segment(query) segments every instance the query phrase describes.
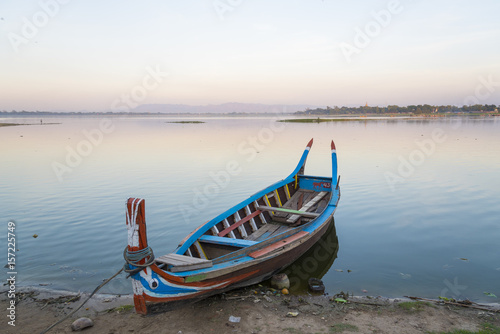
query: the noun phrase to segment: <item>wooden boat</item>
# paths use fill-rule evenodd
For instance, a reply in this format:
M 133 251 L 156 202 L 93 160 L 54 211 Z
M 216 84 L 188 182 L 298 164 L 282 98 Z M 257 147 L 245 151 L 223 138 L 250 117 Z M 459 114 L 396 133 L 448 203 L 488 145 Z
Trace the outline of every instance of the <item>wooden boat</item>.
M 128 233 L 128 246 L 124 249 L 125 268 L 132 279 L 135 309 L 138 314 L 147 314 L 165 311 L 192 302 L 232 289 L 250 285 L 266 280 L 291 264 L 314 245 L 328 229 L 340 197 L 339 178 L 337 178 L 337 157 L 334 142 L 331 142 L 332 177 L 304 176 L 305 163 L 313 142 L 311 138 L 296 167 L 290 175 L 253 195 L 197 228 L 184 239 L 173 253 L 161 256 L 155 258 L 147 242 L 144 199 L 129 198 L 126 203 L 126 221 Z

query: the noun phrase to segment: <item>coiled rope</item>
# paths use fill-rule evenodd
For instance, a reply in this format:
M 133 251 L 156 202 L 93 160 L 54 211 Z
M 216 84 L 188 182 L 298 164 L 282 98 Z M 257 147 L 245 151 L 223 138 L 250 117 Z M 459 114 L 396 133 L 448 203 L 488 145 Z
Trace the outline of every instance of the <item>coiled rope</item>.
M 150 246 L 137 251 L 132 251 L 125 247 L 123 254 L 125 260 L 124 271 L 128 274 L 127 278 L 139 272 L 145 268 L 153 264 L 155 260 L 155 256 Z M 138 268 L 130 269 L 128 265 L 132 265 Z M 145 259 L 145 263 L 141 264 L 139 262 Z
M 92 297 L 96 293 L 105 285 L 118 275 L 123 271 L 129 274 L 126 278 L 139 272 L 154 263 L 155 258 L 152 250 L 149 246 L 146 248 L 136 251 L 130 251 L 127 246 L 124 250 L 123 255 L 126 263 L 123 268 L 122 268 L 112 276 L 99 285 L 79 307 L 75 309 L 64 317 L 41 332 L 39 333 L 44 334 L 71 316 L 84 306 Z M 138 268 L 130 269 L 129 264 Z M 139 262 L 145 259 L 145 263 L 141 264 Z

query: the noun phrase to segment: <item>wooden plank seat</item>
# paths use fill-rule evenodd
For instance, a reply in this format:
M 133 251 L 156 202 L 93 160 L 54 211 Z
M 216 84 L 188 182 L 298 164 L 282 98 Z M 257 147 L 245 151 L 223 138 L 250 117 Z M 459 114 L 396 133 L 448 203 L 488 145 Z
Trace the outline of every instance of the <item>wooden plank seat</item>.
M 302 210 L 295 210 L 283 208 L 264 206 L 258 206 L 257 210 L 264 211 L 273 211 L 286 213 L 296 215 L 299 217 L 302 216 L 312 218 L 314 218 L 320 215 L 319 213 L 310 212 L 306 212 Z
M 302 190 L 302 189 L 294 193 L 294 195 L 282 206 L 285 208 L 297 210 L 299 210 L 302 205 L 302 199 L 305 198 L 306 200 L 311 197 L 315 195 L 315 191 L 306 190 Z
M 274 224 L 270 223 L 260 227 L 258 230 L 251 234 L 246 238 L 246 240 L 250 240 L 261 241 L 272 237 L 285 231 L 286 230 L 290 229 L 290 227 L 288 226 L 284 226 L 280 224 Z
M 194 270 L 212 267 L 212 261 L 178 254 L 172 253 L 155 258 L 155 262 L 166 264 L 169 266 L 167 268 L 172 272 L 177 272 Z
M 241 248 L 250 246 L 256 244 L 257 242 L 255 241 L 243 239 L 237 239 L 233 238 L 223 237 L 208 235 L 202 235 L 198 240 L 201 242 L 214 244 L 232 246 Z
M 306 211 L 310 210 L 313 206 L 319 203 L 319 202 L 329 193 L 325 191 L 323 192 L 319 192 L 312 200 L 308 201 L 305 205 L 301 207 L 299 211 Z M 295 214 L 291 216 L 285 221 L 288 223 L 295 223 L 302 216 L 298 214 Z

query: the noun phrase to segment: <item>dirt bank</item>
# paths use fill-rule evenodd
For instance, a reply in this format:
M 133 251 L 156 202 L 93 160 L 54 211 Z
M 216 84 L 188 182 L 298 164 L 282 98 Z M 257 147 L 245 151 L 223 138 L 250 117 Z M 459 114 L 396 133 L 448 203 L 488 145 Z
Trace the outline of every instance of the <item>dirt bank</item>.
M 500 313 L 432 303 L 409 304 L 407 300 L 390 300 L 378 297 L 349 298 L 348 303 L 336 303 L 326 296 L 297 296 L 272 294 L 257 288 L 240 290 L 220 296 L 213 297 L 193 305 L 170 312 L 152 316 L 141 316 L 134 313 L 130 296 L 96 296 L 74 316 L 53 329 L 48 333 L 72 333 L 70 326 L 73 320 L 80 316 L 86 316 L 94 320 L 94 326 L 83 331 L 83 333 L 173 333 L 177 334 L 206 333 L 336 333 L 344 332 L 371 333 L 422 333 L 450 331 L 456 329 L 476 331 L 487 323 L 500 328 Z M 18 301 L 16 311 L 15 328 L 6 324 L 10 320 L 4 316 L 5 324 L 2 329 L 2 333 L 39 333 L 78 306 L 85 299 L 74 295 L 60 294 L 50 291 L 38 291 L 26 290 L 17 293 Z M 10 301 L 3 292 L 0 302 L 1 308 L 5 314 Z M 240 318 L 238 322 L 230 322 L 230 316 Z

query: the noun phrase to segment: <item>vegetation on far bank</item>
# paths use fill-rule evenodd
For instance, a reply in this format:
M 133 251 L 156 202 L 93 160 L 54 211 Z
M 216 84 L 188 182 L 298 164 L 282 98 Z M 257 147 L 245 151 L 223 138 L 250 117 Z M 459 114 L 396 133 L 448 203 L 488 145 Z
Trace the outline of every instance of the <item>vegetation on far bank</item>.
M 0 127 L 9 126 L 14 126 L 21 125 L 23 124 L 11 123 L 0 123 Z
M 0 123 L 0 127 L 9 126 L 17 126 L 34 125 L 53 125 L 62 124 L 60 123 L 35 123 L 29 124 L 11 123 Z
M 356 119 L 351 118 L 337 119 L 323 119 L 318 117 L 318 118 L 297 119 L 285 119 L 277 121 L 279 122 L 302 123 L 312 123 L 333 122 L 348 122 L 355 121 L 353 122 L 364 121 L 376 121 L 379 119 L 354 118 Z
M 399 105 L 375 106 L 368 106 L 368 105 L 356 107 L 337 106 L 313 109 L 307 108 L 306 110 L 293 112 L 293 109 L 285 114 L 300 115 L 375 115 L 377 116 L 388 115 L 400 116 L 439 115 L 451 114 L 454 115 L 468 115 L 472 116 L 491 115 L 500 116 L 500 105 L 490 104 L 481 104 L 457 106 L 453 105 L 439 105 L 419 104 L 419 105 L 397 106 Z M 89 111 L 79 112 L 28 111 L 24 110 L 19 111 L 13 110 L 12 111 L 0 110 L 0 115 L 15 116 L 34 116 L 39 117 L 51 115 L 64 116 L 97 116 L 95 117 L 110 116 L 177 116 L 190 115 L 197 116 L 201 115 L 208 116 L 247 116 L 270 115 L 284 115 L 279 112 L 264 113 L 256 111 L 252 112 L 250 108 L 248 112 L 231 112 L 223 111 L 219 113 L 215 112 L 200 113 L 182 112 L 175 113 L 169 112 L 136 112 L 132 111 L 128 112 L 112 111 L 93 112 Z
M 325 108 L 307 109 L 304 111 L 299 111 L 294 114 L 301 115 L 340 115 L 363 114 L 374 114 L 378 115 L 389 114 L 394 114 L 399 115 L 403 114 L 416 115 L 433 114 L 456 113 L 475 114 L 498 113 L 500 111 L 500 107 L 493 104 L 489 105 L 475 104 L 477 105 L 464 105 L 460 107 L 452 105 L 442 105 L 440 106 L 424 104 L 425 105 L 410 105 L 406 106 L 390 105 L 386 107 L 371 106 L 347 107 L 344 106 L 340 107 L 336 106 L 332 107 L 328 106 Z

